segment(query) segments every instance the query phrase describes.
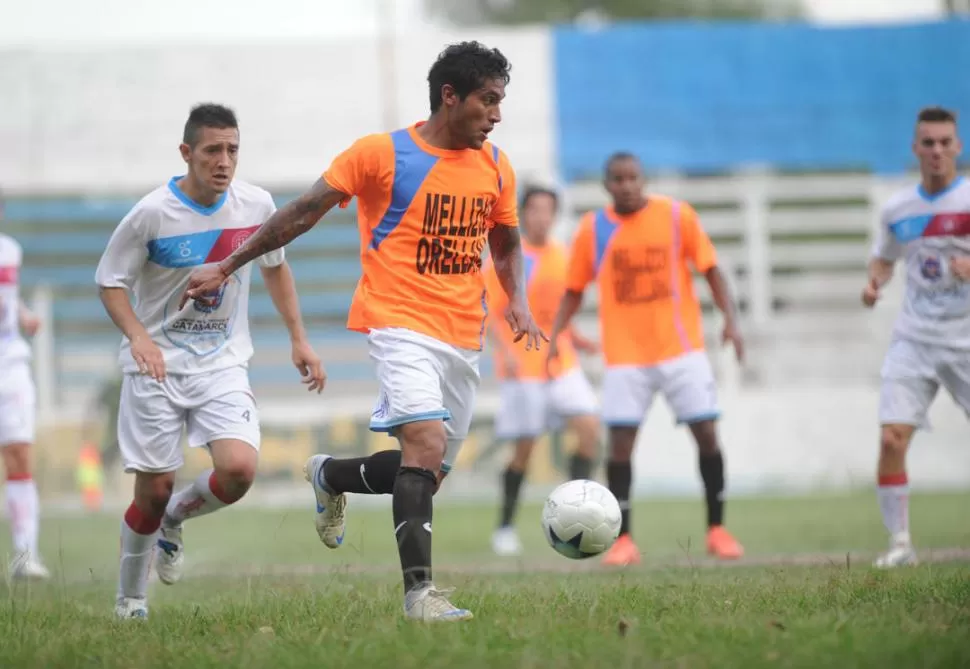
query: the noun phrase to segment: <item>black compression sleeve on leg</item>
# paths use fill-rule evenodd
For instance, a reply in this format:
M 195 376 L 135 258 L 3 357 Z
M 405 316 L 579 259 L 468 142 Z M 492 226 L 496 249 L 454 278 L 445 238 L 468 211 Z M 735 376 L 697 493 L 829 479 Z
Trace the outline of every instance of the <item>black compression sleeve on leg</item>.
M 394 482 L 401 464 L 401 452 L 395 449 L 378 452 L 366 457 L 348 458 L 331 458 L 324 463 L 324 478 L 329 488 L 336 493 L 377 494 L 392 494 Z
M 431 581 L 432 573 L 431 567 L 433 496 L 437 482 L 436 475 L 430 470 L 414 467 L 401 467 L 398 471 L 393 488 L 393 519 L 406 593 L 415 588 Z

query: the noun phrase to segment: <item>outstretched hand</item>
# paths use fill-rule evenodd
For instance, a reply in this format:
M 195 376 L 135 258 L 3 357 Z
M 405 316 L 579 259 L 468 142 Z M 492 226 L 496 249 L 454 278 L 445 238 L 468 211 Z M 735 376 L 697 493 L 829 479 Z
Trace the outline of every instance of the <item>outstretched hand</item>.
M 221 286 L 228 280 L 228 275 L 226 275 L 217 263 L 200 267 L 191 273 L 188 282 L 179 303 L 179 309 L 183 308 L 190 299 L 206 304 L 208 296 L 216 294 Z
M 527 306 L 517 300 L 512 302 L 506 311 L 505 317 L 513 332 L 513 342 L 517 343 L 524 338 L 526 339 L 525 350 L 540 350 L 542 341 L 549 342 L 549 338 L 543 333 L 535 322 L 530 311 Z

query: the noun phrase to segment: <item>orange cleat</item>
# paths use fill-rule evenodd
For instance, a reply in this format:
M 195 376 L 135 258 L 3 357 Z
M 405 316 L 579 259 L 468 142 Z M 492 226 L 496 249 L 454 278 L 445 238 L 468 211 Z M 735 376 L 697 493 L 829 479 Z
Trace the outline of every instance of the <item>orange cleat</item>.
M 732 560 L 737 559 L 743 556 L 744 550 L 740 543 L 722 526 L 714 526 L 708 529 L 707 540 L 707 550 L 709 554 L 713 555 L 722 560 Z
M 608 566 L 622 566 L 635 565 L 640 563 L 640 551 L 632 539 L 629 534 L 624 534 L 619 537 L 603 556 L 602 564 Z

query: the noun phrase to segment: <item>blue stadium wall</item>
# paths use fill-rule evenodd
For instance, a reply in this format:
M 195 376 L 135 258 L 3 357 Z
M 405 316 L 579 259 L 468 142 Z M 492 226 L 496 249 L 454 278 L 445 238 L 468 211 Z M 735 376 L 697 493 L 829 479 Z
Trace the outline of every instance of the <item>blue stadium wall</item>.
M 628 24 L 597 31 L 561 27 L 554 32 L 555 95 L 558 114 L 558 149 L 561 174 L 569 181 L 598 175 L 605 158 L 616 149 L 637 153 L 651 170 L 676 170 L 691 173 L 723 172 L 741 163 L 769 164 L 783 170 L 868 169 L 887 174 L 911 168 L 910 141 L 914 117 L 921 106 L 940 104 L 958 109 L 970 120 L 970 21 L 885 27 L 825 28 L 800 24 L 706 23 L 658 23 Z

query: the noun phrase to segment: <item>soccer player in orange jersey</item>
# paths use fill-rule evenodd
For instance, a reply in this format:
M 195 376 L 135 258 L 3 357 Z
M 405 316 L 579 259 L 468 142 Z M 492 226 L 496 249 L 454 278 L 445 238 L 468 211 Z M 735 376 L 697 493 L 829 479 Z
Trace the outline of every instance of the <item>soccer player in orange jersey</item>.
M 595 352 L 596 345 L 573 330 L 562 333 L 558 343 L 559 357 L 554 368 L 547 371 L 544 350 L 526 350 L 512 342 L 513 335 L 504 322 L 493 316 L 504 312 L 508 303 L 493 264 L 488 262 L 485 269 L 490 314 L 488 331 L 500 384 L 500 405 L 494 422 L 497 436 L 514 442 L 514 451 L 503 476 L 503 501 L 499 526 L 491 538 L 494 552 L 505 557 L 521 553 L 521 544 L 513 525 L 520 489 L 536 439 L 560 421 L 565 421 L 577 438 L 577 447 L 569 462 L 569 476 L 572 480 L 589 478 L 598 447 L 600 429 L 596 396 L 579 363 L 576 351 Z M 567 250 L 549 236 L 558 210 L 558 196 L 554 190 L 530 186 L 523 194 L 520 207 L 527 297 L 537 323 L 545 331 L 551 331 L 560 299 L 566 289 Z
M 408 618 L 420 620 L 465 620 L 473 617 L 470 611 L 454 606 L 431 581 L 432 497 L 468 433 L 479 381 L 479 358 L 485 333 L 486 297 L 481 265 L 486 242 L 510 306 L 505 315 L 517 341 L 536 348 L 545 337 L 533 321 L 524 292 L 522 251 L 519 238 L 515 174 L 506 156 L 486 138 L 501 119 L 500 109 L 511 68 L 505 56 L 474 41 L 449 46 L 431 67 L 428 77 L 431 114 L 428 120 L 394 132 L 364 136 L 340 154 L 310 190 L 279 210 L 227 260 L 198 270 L 182 298 L 203 301 L 242 265 L 286 244 L 315 225 L 326 212 L 357 197 L 363 271 L 348 316 L 348 328 L 367 334 L 371 358 L 376 364 L 380 390 L 370 428 L 397 437 L 402 450 L 384 451 L 365 458 L 335 459 L 325 455 L 312 456 L 304 467 L 317 501 L 316 530 L 327 547 L 338 548 L 344 537 L 346 493 L 393 494 L 393 517 L 405 586 L 404 612 Z
M 639 429 L 656 393 L 662 392 L 680 423 L 688 425 L 698 445 L 700 471 L 706 492 L 708 524 L 707 551 L 723 559 L 740 558 L 743 547 L 723 528 L 724 466 L 716 428 L 719 413 L 714 376 L 704 348 L 701 310 L 693 289 L 691 266 L 707 278 L 715 303 L 725 317 L 723 340 L 732 342 L 739 361 L 743 358 L 743 346 L 726 280 L 718 268 L 715 249 L 690 205 L 664 197 L 644 194 L 644 175 L 636 157 L 620 152 L 608 159 L 604 182 L 614 204 L 583 217 L 573 241 L 566 291 L 553 328 L 548 356 L 553 362 L 559 354 L 557 340 L 579 308 L 586 285 L 598 282 L 602 346 L 607 367 L 602 390 L 603 420 L 609 427 L 608 485 L 622 508 L 621 535 L 604 557 L 605 564 L 624 565 L 639 562 L 640 554 L 630 535 L 631 456 Z

